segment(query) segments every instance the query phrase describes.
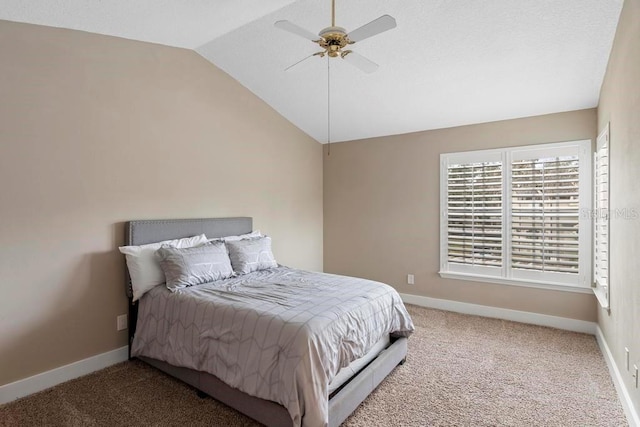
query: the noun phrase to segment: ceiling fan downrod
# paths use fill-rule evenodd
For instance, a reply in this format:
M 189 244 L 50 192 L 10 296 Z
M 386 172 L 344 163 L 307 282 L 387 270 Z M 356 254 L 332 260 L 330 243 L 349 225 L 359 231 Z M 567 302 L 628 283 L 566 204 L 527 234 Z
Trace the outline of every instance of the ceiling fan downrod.
M 332 6 L 331 13 L 332 19 L 331 17 L 332 26 L 335 26 L 335 0 L 332 0 Z

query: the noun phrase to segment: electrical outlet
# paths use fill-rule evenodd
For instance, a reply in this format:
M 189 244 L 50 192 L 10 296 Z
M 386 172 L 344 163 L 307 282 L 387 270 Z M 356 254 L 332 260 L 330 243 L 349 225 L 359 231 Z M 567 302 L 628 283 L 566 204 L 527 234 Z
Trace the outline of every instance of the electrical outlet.
M 128 315 L 125 314 L 117 316 L 117 330 L 119 331 L 127 329 L 128 325 L 127 324 L 127 316 Z
M 627 371 L 629 371 L 630 365 L 630 357 L 629 350 L 626 346 L 625 348 L 626 362 L 626 367 Z
M 413 274 L 408 274 L 407 277 L 407 284 L 413 285 L 415 283 L 414 276 Z

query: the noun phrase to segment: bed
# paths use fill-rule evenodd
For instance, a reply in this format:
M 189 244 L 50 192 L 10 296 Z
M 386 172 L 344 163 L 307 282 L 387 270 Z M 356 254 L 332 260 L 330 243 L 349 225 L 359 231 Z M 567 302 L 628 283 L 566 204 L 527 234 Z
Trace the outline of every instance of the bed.
M 361 279 L 302 271 L 280 266 L 271 269 L 192 287 L 182 292 L 173 293 L 159 285 L 130 306 L 129 344 L 130 354 L 268 426 L 339 426 L 397 365 L 403 363 L 407 352 L 407 338 L 414 328 L 396 292 L 386 285 Z M 130 221 L 126 228 L 126 245 L 139 245 L 203 234 L 210 238 L 247 234 L 252 231 L 252 219 L 247 217 L 202 219 Z M 132 302 L 132 287 L 127 275 L 126 292 Z

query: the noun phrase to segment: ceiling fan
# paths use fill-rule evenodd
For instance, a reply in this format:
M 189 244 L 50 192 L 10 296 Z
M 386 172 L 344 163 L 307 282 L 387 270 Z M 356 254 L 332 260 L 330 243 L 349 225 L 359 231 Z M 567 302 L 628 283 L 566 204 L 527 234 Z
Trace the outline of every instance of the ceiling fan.
M 331 6 L 332 19 L 331 26 L 323 29 L 316 35 L 309 31 L 287 20 L 281 20 L 274 23 L 275 27 L 297 35 L 309 40 L 319 45 L 323 50 L 306 57 L 290 66 L 285 70 L 288 70 L 309 58 L 314 56 L 323 57 L 326 55 L 331 58 L 340 57 L 366 73 L 371 73 L 377 70 L 378 65 L 356 52 L 344 48 L 350 45 L 396 27 L 396 22 L 394 18 L 388 15 L 384 15 L 348 33 L 344 28 L 335 25 L 335 0 L 332 0 L 332 8 Z

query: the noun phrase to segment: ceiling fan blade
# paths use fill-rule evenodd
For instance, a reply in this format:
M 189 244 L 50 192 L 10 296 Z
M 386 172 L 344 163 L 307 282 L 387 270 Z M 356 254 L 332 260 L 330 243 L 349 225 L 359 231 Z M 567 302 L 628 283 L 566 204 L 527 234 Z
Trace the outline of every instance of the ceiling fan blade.
M 374 72 L 378 69 L 379 65 L 373 62 L 361 55 L 355 52 L 351 51 L 345 51 L 342 56 L 346 61 L 358 68 L 364 72 L 369 74 Z
M 292 33 L 309 40 L 314 41 L 318 40 L 320 37 L 307 30 L 289 21 L 285 20 L 281 20 L 274 23 L 274 26 L 285 31 Z
M 392 17 L 388 15 L 384 15 L 356 29 L 348 34 L 349 40 L 353 42 L 357 42 L 373 36 L 396 27 L 396 20 Z
M 287 67 L 284 71 L 288 71 L 290 70 L 299 64 L 314 56 L 318 56 L 318 54 L 316 53 L 305 57 L 302 59 Z

